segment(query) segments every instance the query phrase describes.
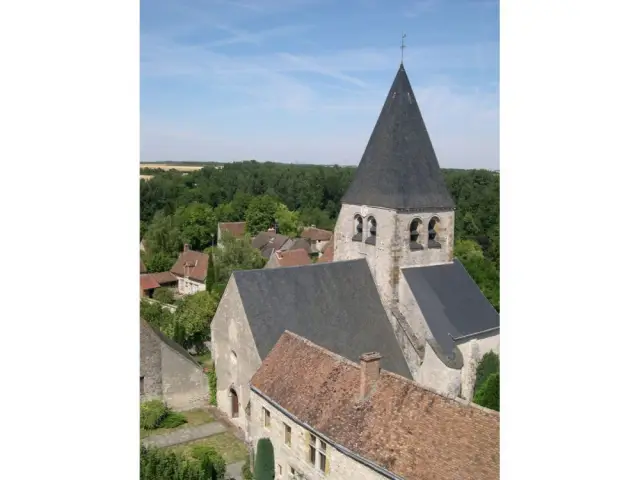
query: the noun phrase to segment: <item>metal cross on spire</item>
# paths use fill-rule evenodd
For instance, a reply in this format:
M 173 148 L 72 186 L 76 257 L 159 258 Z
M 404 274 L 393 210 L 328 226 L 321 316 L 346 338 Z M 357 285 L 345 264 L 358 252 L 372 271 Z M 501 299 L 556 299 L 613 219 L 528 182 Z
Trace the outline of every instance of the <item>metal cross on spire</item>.
M 402 35 L 401 52 L 401 65 L 403 62 L 404 50 L 406 47 L 404 40 L 406 38 L 406 34 L 404 32 Z

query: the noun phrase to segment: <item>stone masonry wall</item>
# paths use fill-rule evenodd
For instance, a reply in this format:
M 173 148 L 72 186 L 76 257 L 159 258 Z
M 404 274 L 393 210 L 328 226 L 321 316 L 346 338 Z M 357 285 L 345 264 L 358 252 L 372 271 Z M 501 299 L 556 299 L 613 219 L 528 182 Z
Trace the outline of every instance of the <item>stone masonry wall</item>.
M 208 379 L 202 368 L 165 344 L 161 342 L 162 364 L 162 377 L 163 397 L 168 406 L 177 411 L 188 410 L 205 406 L 208 404 L 209 396 Z
M 150 328 L 145 328 L 143 322 L 140 322 L 140 377 L 143 377 L 143 386 L 144 392 L 140 396 L 140 401 L 147 401 L 155 399 L 162 398 L 162 371 L 160 340 Z
M 217 379 L 217 398 L 218 406 L 231 420 L 235 424 L 246 432 L 247 428 L 245 409 L 249 401 L 249 381 L 261 364 L 261 360 L 256 347 L 233 276 L 232 276 L 223 295 L 211 324 L 212 344 L 212 355 L 215 364 Z M 239 416 L 232 419 L 232 399 L 230 393 L 231 386 L 237 392 L 239 404 Z
M 386 478 L 362 464 L 334 449 L 331 445 L 327 444 L 327 462 L 328 470 L 326 474 L 321 472 L 319 468 L 319 455 L 316 453 L 316 466 L 312 465 L 309 461 L 309 448 L 310 432 L 302 426 L 294 422 L 254 392 L 251 392 L 251 414 L 248 439 L 251 443 L 255 455 L 258 443 L 259 438 L 270 438 L 274 448 L 276 479 L 286 479 L 295 478 L 289 476 L 291 466 L 297 472 L 303 474 L 305 479 L 312 480 L 377 480 Z M 285 444 L 285 424 L 291 427 L 291 445 Z M 270 412 L 270 426 L 265 428 L 263 407 Z

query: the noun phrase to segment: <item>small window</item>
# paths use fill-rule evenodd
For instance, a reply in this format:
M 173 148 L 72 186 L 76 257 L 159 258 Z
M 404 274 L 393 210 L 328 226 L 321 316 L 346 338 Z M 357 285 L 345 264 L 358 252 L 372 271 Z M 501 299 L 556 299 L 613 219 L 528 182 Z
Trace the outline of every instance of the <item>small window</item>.
M 263 407 L 264 421 L 264 427 L 269 428 L 271 424 L 271 422 L 270 411 Z
M 285 424 L 284 423 L 285 431 L 285 443 L 286 445 L 291 446 L 291 428 L 289 425 Z
M 428 248 L 440 248 L 441 246 L 438 236 L 439 218 L 434 216 L 430 220 L 428 226 Z
M 325 473 L 327 472 L 326 451 L 326 444 L 324 441 L 320 441 L 319 462 L 319 467 L 321 471 Z
M 281 477 L 282 475 L 282 467 L 279 463 L 278 465 L 278 476 Z
M 362 241 L 363 235 L 363 219 L 360 215 L 356 215 L 354 218 L 354 234 L 352 238 L 352 241 Z
M 313 465 L 315 466 L 316 460 L 316 438 L 314 435 L 310 435 L 309 446 L 309 462 Z
M 377 224 L 376 220 L 372 215 L 368 220 L 368 236 L 366 240 L 365 239 L 365 244 L 374 245 L 376 244 Z
M 297 472 L 296 471 L 294 468 L 290 466 L 290 474 L 291 476 L 295 476 Z
M 140 395 L 144 395 L 144 377 L 142 376 L 140 376 Z

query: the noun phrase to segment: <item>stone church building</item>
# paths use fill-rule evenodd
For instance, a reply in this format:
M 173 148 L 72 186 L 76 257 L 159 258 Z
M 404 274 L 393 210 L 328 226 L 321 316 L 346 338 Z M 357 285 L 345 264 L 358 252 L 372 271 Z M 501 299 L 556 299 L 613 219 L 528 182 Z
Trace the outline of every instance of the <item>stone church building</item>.
M 357 364 L 362 353 L 374 351 L 381 354 L 381 368 L 446 394 L 468 399 L 472 397 L 477 363 L 490 349 L 499 353 L 499 315 L 453 254 L 455 205 L 446 185 L 433 147 L 405 70 L 401 63 L 351 184 L 344 196 L 334 232 L 334 262 L 303 266 L 233 272 L 211 325 L 213 354 L 217 375 L 218 405 L 246 431 L 250 380 L 283 333 L 287 330 Z

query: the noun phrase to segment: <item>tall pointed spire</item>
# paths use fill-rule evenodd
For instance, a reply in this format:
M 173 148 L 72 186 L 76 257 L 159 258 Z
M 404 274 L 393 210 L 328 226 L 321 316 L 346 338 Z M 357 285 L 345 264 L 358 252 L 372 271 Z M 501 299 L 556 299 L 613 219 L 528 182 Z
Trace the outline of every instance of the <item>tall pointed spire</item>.
M 447 188 L 433 147 L 418 106 L 403 64 L 401 64 L 395 78 L 352 182 L 342 199 L 342 203 L 390 208 L 398 210 L 423 210 L 454 209 L 454 202 Z

